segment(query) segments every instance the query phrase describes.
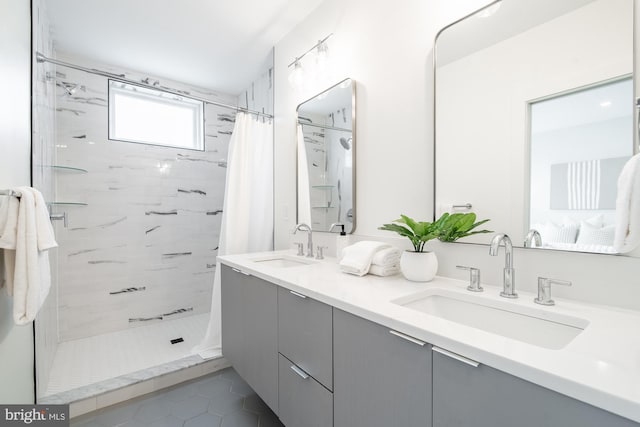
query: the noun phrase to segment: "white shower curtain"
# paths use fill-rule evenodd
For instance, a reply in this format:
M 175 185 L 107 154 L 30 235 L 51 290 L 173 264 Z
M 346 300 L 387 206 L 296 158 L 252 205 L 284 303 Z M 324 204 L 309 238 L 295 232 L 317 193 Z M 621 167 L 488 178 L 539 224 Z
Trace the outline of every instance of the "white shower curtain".
M 305 223 L 311 226 L 311 212 L 310 189 L 308 158 L 306 151 L 306 147 L 302 125 L 297 125 L 297 163 L 298 187 L 297 191 L 298 205 L 298 223 Z
M 271 123 L 262 121 L 244 113 L 238 113 L 229 146 L 228 163 L 218 255 L 224 255 L 273 250 L 273 127 Z M 217 262 L 214 280 L 210 319 L 204 339 L 193 351 L 206 359 L 221 355 L 221 319 L 220 264 Z

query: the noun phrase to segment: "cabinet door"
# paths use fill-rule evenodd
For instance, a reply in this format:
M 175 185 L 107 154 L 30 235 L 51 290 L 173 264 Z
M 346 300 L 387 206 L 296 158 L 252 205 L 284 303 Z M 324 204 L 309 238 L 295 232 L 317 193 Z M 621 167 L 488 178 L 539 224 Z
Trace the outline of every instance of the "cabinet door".
M 278 364 L 277 341 L 277 287 L 273 284 L 223 265 L 221 270 L 222 348 L 223 355 L 233 366 L 241 377 L 245 380 L 273 411 L 277 413 L 278 405 Z
M 333 397 L 332 393 L 290 360 L 280 354 L 279 359 L 279 397 L 280 407 L 279 418 L 287 427 L 333 427 Z
M 391 426 L 414 427 L 431 427 L 431 354 L 430 345 L 410 338 L 384 327 L 334 308 L 334 427 L 387 427 Z
M 332 307 L 319 302 L 300 294 L 280 287 L 278 293 L 278 351 L 285 356 L 329 389 L 333 389 Z
M 514 427 L 630 427 L 638 424 L 558 393 L 481 364 L 474 366 L 434 351 L 433 356 L 433 427 Z

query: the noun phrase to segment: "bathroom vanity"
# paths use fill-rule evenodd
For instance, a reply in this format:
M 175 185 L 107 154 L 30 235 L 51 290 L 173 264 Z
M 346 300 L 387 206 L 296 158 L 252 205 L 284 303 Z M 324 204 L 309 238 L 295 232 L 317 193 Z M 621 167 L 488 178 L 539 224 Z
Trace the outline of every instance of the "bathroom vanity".
M 370 276 L 358 277 L 340 273 L 336 260 L 313 261 L 282 252 L 222 256 L 222 353 L 287 426 L 471 426 L 595 426 L 640 426 L 640 347 L 633 325 L 640 325 L 640 313 L 559 300 L 554 307 L 543 307 L 533 303 L 534 294 L 522 292 L 517 300 L 500 299 L 498 287 L 487 286 L 481 295 L 466 291 L 467 282 L 438 277 L 427 285 L 410 282 L 399 276 L 384 278 Z

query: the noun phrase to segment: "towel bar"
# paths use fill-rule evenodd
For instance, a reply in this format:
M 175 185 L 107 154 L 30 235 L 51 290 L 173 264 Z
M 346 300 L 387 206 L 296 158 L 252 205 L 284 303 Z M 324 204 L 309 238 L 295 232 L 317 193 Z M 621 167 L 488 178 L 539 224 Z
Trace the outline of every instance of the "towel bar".
M 21 193 L 15 191 L 10 189 L 6 190 L 0 190 L 0 196 L 11 196 L 19 198 L 21 197 Z
M 67 228 L 68 226 L 68 220 L 67 213 L 65 212 L 61 214 L 50 214 L 50 216 L 49 216 L 51 221 L 58 220 L 62 220 L 63 222 L 64 228 Z

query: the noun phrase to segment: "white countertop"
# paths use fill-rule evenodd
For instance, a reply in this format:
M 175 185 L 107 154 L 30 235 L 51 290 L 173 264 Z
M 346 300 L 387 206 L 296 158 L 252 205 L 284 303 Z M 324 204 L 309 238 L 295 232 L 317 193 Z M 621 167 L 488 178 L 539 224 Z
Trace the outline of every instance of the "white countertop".
M 275 255 L 293 255 L 289 250 L 217 257 L 220 262 L 340 309 L 409 335 L 489 366 L 640 423 L 640 312 L 556 299 L 556 306 L 546 307 L 533 303 L 534 294 L 519 291 L 519 298 L 507 301 L 522 308 L 532 308 L 588 320 L 589 326 L 561 350 L 551 350 L 480 330 L 395 304 L 392 300 L 429 289 L 443 289 L 468 295 L 466 281 L 438 277 L 427 283 L 410 282 L 399 275 L 385 278 L 369 275 L 361 277 L 341 273 L 335 257 L 298 267 L 279 268 L 253 261 Z M 486 291 L 474 295 L 484 299 L 505 302 L 498 295 L 502 288 L 482 284 Z

